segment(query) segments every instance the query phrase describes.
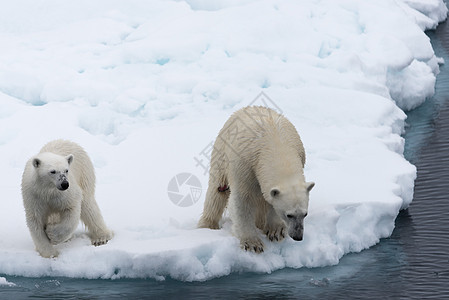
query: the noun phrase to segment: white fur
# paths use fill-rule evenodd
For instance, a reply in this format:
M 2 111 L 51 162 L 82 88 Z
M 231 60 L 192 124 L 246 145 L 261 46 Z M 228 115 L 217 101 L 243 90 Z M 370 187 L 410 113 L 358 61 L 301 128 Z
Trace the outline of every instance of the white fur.
M 203 213 L 198 225 L 199 227 L 217 229 L 224 210 L 229 201 L 230 216 L 233 222 L 233 232 L 240 240 L 242 249 L 258 252 L 263 252 L 263 244 L 259 236 L 257 228 L 261 229 L 271 241 L 282 240 L 287 233 L 296 240 L 302 240 L 303 232 L 303 220 L 307 214 L 310 190 L 314 187 L 314 182 L 306 183 L 303 173 L 303 169 L 305 162 L 305 152 L 300 138 L 295 128 L 286 118 L 272 110 L 264 107 L 246 107 L 234 113 L 227 121 L 216 139 L 212 153 L 209 183 Z M 230 186 L 230 190 L 219 192 L 217 187 Z
M 77 144 L 69 141 L 61 140 L 56 140 L 45 145 L 37 155 L 33 157 L 27 162 L 22 178 L 22 193 L 26 216 L 26 221 L 37 251 L 44 257 L 56 257 L 58 252 L 53 245 L 67 241 L 72 235 L 81 219 L 88 229 L 92 244 L 99 245 L 107 243 L 112 237 L 112 232 L 107 228 L 95 199 L 95 178 L 94 167 L 86 152 Z

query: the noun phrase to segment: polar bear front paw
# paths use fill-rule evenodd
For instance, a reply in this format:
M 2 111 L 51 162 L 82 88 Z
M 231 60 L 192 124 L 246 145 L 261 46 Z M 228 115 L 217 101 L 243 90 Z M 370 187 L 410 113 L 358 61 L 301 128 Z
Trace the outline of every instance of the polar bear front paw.
M 108 243 L 107 242 L 113 237 L 113 233 L 112 232 L 108 232 L 101 235 L 95 237 L 91 237 L 91 241 L 92 245 L 97 246 L 103 245 Z
M 45 229 L 45 232 L 51 244 L 56 245 L 62 243 L 66 241 L 70 238 L 70 234 L 67 234 L 60 225 L 54 224 L 48 224 Z
M 260 253 L 264 252 L 264 246 L 262 242 L 259 238 L 253 237 L 255 238 L 250 238 L 241 240 L 240 244 L 241 248 L 245 250 L 246 251 L 251 251 L 256 253 Z
M 37 250 L 42 257 L 47 258 L 54 258 L 58 257 L 59 253 L 56 249 L 52 248 L 48 248 L 44 249 L 37 249 Z
M 266 235 L 270 241 L 280 241 L 284 239 L 286 234 L 286 226 L 283 224 L 279 224 L 278 226 L 268 227 L 266 227 L 264 231 Z
M 105 244 L 110 240 L 104 237 L 102 238 L 92 239 L 91 241 L 92 245 L 97 246 L 103 245 Z

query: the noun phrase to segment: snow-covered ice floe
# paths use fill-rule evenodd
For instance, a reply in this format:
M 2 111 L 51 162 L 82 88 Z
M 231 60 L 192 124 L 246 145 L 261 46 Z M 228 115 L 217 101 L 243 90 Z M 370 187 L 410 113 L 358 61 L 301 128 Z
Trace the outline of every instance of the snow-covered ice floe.
M 369 1 L 347 0 L 297 1 L 260 0 L 118 1 L 32 1 L 18 0 L 2 5 L 0 12 L 0 132 L 0 274 L 28 276 L 64 276 L 88 278 L 173 278 L 186 281 L 206 280 L 236 272 L 269 272 L 286 267 L 296 268 L 335 265 L 343 255 L 368 248 L 391 234 L 397 213 L 411 203 L 416 169 L 403 158 L 405 111 L 418 106 L 434 93 L 435 77 L 443 60 L 436 57 L 424 30 L 434 28 L 446 18 L 447 10 L 442 0 L 385 0 Z M 311 194 L 309 215 L 305 220 L 305 239 L 300 243 L 288 238 L 278 243 L 266 242 L 265 252 L 259 255 L 242 251 L 236 238 L 231 235 L 229 218 L 225 217 L 222 230 L 196 229 L 207 187 L 208 150 L 222 125 L 232 112 L 251 103 L 276 107 L 297 127 L 307 151 L 306 178 L 317 183 Z M 20 189 L 20 179 L 26 161 L 47 142 L 57 138 L 71 139 L 82 145 L 93 159 L 97 175 L 97 200 L 107 224 L 114 230 L 115 236 L 106 246 L 92 247 L 81 224 L 71 241 L 58 246 L 60 257 L 46 260 L 37 254 L 26 225 Z

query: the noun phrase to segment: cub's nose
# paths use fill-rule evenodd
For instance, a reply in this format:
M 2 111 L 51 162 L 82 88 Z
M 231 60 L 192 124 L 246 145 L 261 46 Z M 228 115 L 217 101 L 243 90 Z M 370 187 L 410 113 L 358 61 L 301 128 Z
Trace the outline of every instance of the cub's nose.
M 69 185 L 69 182 L 67 181 L 63 181 L 61 184 L 61 190 L 64 190 L 68 189 Z

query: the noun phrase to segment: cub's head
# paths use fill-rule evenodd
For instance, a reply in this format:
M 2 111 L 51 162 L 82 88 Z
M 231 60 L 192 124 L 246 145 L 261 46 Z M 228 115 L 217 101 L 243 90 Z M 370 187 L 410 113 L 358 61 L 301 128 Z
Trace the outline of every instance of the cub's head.
M 46 152 L 48 153 L 41 153 L 32 159 L 32 164 L 38 176 L 38 180 L 48 185 L 52 185 L 61 191 L 67 190 L 69 187 L 69 183 L 68 178 L 69 168 L 74 158 L 72 154 L 64 157 L 59 155 Z
M 270 192 L 266 200 L 271 204 L 280 218 L 284 220 L 288 227 L 288 233 L 290 237 L 297 241 L 301 241 L 303 239 L 304 225 L 304 219 L 308 214 L 309 192 L 311 191 L 315 184 L 314 182 L 297 182 L 293 184 L 284 184 L 271 188 Z

